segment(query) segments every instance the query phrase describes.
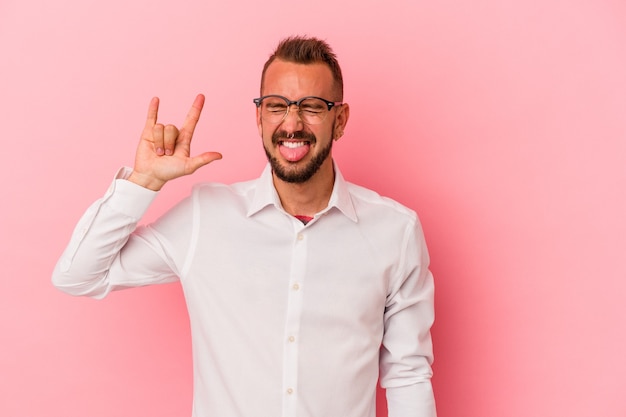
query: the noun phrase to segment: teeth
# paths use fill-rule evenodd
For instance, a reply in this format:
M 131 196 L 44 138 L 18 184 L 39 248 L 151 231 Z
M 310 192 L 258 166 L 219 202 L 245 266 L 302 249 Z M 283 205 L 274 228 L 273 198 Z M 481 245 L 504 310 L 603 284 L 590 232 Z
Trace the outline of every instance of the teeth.
M 299 147 L 304 146 L 305 144 L 305 142 L 283 142 L 283 146 L 293 149 Z

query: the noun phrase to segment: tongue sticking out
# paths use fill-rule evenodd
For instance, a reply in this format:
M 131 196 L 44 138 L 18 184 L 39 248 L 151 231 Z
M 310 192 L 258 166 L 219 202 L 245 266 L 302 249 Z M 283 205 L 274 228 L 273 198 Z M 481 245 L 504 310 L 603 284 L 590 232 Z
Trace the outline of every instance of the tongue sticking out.
M 296 162 L 300 160 L 308 153 L 310 146 L 309 142 L 285 142 L 279 145 L 279 151 L 282 156 L 287 160 L 291 162 Z

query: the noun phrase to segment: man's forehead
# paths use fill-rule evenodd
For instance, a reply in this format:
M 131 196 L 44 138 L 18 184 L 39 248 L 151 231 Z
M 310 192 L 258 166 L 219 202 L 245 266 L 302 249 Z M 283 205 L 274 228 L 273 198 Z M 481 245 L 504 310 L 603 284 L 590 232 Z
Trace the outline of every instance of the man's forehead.
M 275 93 L 279 93 L 274 91 L 268 91 L 268 88 L 272 90 L 277 89 L 286 90 L 293 89 L 316 90 L 316 94 L 329 93 L 333 89 L 334 80 L 330 69 L 326 63 L 318 62 L 303 64 L 277 59 L 269 65 L 266 71 L 263 84 L 263 90 L 264 94 Z

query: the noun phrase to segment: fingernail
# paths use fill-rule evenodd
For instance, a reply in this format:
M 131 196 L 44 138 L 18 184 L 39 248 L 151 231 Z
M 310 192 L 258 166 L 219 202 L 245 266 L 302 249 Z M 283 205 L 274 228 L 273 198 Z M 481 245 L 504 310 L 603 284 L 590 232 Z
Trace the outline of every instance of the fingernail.
M 156 149 L 156 151 L 157 155 L 162 156 L 160 155 L 164 155 L 164 151 L 162 147 L 161 149 L 160 147 Z
M 172 150 L 170 149 L 166 149 L 165 151 L 165 155 L 170 156 L 173 154 Z

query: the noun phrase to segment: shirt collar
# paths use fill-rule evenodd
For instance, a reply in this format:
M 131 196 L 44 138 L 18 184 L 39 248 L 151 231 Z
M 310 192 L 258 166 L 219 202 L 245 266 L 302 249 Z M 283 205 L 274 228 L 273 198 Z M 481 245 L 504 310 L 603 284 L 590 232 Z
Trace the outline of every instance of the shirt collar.
M 249 218 L 269 205 L 273 205 L 278 209 L 283 210 L 278 194 L 273 184 L 272 171 L 269 162 L 264 169 L 261 175 L 257 180 L 257 184 L 255 192 L 247 212 Z M 349 190 L 348 185 L 335 162 L 333 161 L 335 176 L 335 180 L 332 193 L 327 207 L 319 213 L 323 213 L 330 210 L 334 207 L 341 211 L 347 217 L 357 223 L 357 216 Z

